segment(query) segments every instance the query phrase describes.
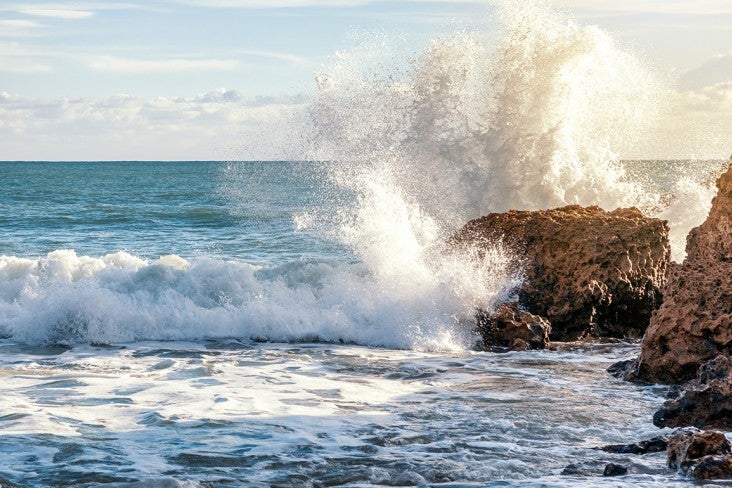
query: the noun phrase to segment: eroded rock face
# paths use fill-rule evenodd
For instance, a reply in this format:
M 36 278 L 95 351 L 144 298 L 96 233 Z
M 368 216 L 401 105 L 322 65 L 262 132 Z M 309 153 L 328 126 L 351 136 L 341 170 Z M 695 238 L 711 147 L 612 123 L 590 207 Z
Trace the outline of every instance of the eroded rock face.
M 729 167 L 717 182 L 718 191 L 707 219 L 702 225 L 692 230 L 687 239 L 687 256 L 682 265 L 673 265 L 663 304 L 653 316 L 642 342 L 642 349 L 637 368 L 637 376 L 640 380 L 664 383 L 681 383 L 693 377 L 702 363 L 720 354 L 729 356 L 732 351 L 732 159 Z
M 673 389 L 670 393 L 670 397 L 654 415 L 653 422 L 657 427 L 683 427 L 690 426 L 707 429 L 711 428 L 718 429 L 732 430 L 732 360 L 725 356 L 721 356 L 709 361 L 700 367 L 697 379 L 689 382 L 679 388 Z
M 501 305 L 496 311 L 490 314 L 483 312 L 478 312 L 478 329 L 482 336 L 484 348 L 500 347 L 514 350 L 545 349 L 549 343 L 549 334 L 552 327 L 546 319 L 521 310 L 517 303 L 507 303 Z
M 723 433 L 715 431 L 702 431 L 692 428 L 688 428 L 674 433 L 668 440 L 667 461 L 669 467 L 694 477 L 703 479 L 720 478 L 728 478 L 732 473 L 732 456 L 730 456 L 731 448 L 730 444 Z
M 660 306 L 670 255 L 667 226 L 664 221 L 648 218 L 633 208 L 607 212 L 598 207 L 582 207 L 574 205 L 551 210 L 537 211 L 514 211 L 486 216 L 469 222 L 453 238 L 454 244 L 488 246 L 501 241 L 513 252 L 525 279 L 517 294 L 520 307 L 533 314 L 547 318 L 552 326 L 551 339 L 556 340 L 574 340 L 587 336 L 622 337 L 643 335 L 653 310 Z

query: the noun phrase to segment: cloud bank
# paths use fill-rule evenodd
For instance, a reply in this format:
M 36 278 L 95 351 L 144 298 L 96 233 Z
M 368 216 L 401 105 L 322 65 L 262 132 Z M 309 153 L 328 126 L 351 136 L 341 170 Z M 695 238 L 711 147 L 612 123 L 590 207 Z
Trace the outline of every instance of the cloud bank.
M 248 98 L 237 92 L 220 89 L 193 97 L 144 99 L 127 95 L 117 95 L 101 100 L 65 97 L 51 100 L 29 99 L 0 92 L 0 152 L 3 160 L 76 160 L 82 153 L 87 160 L 189 160 L 280 159 L 290 133 L 287 123 L 303 108 L 306 102 L 303 96 L 260 98 Z

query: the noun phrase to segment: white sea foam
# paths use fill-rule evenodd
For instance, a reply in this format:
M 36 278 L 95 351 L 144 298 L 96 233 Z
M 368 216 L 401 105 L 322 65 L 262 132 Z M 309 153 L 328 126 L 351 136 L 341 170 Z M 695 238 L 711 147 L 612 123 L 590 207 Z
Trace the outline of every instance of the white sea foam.
M 292 232 L 323 230 L 353 252 L 355 263 L 324 259 L 296 261 L 278 266 L 256 266 L 245 262 L 200 258 L 188 261 L 171 255 L 152 262 L 123 252 L 97 257 L 59 250 L 37 259 L 0 256 L 0 332 L 27 343 L 129 342 L 143 340 L 178 340 L 233 336 L 279 341 L 322 340 L 406 348 L 449 349 L 469 347 L 475 339 L 470 321 L 477 307 L 488 308 L 511 291 L 520 277 L 507 273 L 509 256 L 498 247 L 479 259 L 469 252 L 460 256 L 446 248 L 447 237 L 470 218 L 511 208 L 538 209 L 573 203 L 611 208 L 634 205 L 671 221 L 675 258 L 683 256 L 683 240 L 690 227 L 702 222 L 714 190 L 696 180 L 679 178 L 671 189 L 649 191 L 649 185 L 627 176 L 618 156 L 654 119 L 664 96 L 663 84 L 633 56 L 624 51 L 600 28 L 583 26 L 537 5 L 503 8 L 503 30 L 496 43 L 477 33 L 461 33 L 435 40 L 405 68 L 381 60 L 386 40 L 379 38 L 373 48 L 338 54 L 329 70 L 317 77 L 319 93 L 309 108 L 303 147 L 311 159 L 334 161 L 321 166 L 334 184 L 355 201 L 294 211 Z M 230 172 L 221 193 L 265 212 L 269 204 L 235 188 L 241 174 Z
M 189 262 L 174 255 L 149 262 L 125 253 L 117 253 L 97 258 L 78 256 L 72 251 L 54 251 L 39 260 L 0 256 L 0 332 L 26 343 L 115 343 L 145 340 L 187 340 L 216 337 L 238 337 L 277 341 L 321 340 L 403 348 L 450 349 L 469 347 L 476 338 L 468 322 L 475 307 L 492 305 L 490 301 L 507 292 L 508 279 L 505 275 L 475 279 L 490 270 L 504 270 L 505 255 L 497 251 L 484 257 L 484 266 L 477 266 L 469 279 L 444 268 L 428 270 L 424 261 L 405 261 L 401 266 L 372 271 L 362 264 L 348 264 L 332 261 L 300 261 L 277 267 L 257 267 L 245 263 L 204 258 Z

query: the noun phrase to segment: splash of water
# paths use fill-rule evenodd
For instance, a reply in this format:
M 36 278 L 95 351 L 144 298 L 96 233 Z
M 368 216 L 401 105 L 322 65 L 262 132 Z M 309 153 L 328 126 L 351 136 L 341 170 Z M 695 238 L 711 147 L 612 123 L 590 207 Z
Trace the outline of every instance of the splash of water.
M 350 55 L 339 53 L 328 71 L 318 76 L 319 95 L 310 112 L 310 157 L 340 161 L 333 179 L 361 196 L 361 205 L 353 218 L 363 225 L 345 224 L 347 238 L 365 259 L 378 268 L 377 255 L 411 254 L 416 247 L 429 248 L 472 217 L 513 209 L 544 209 L 570 204 L 598 205 L 606 209 L 634 206 L 651 215 L 671 220 L 674 258 L 683 258 L 683 238 L 691 227 L 699 224 L 708 209 L 712 189 L 702 186 L 677 188 L 674 199 L 627 177 L 619 155 L 637 144 L 660 115 L 668 90 L 655 74 L 598 27 L 584 26 L 538 4 L 505 5 L 499 10 L 503 28 L 497 44 L 478 34 L 463 32 L 435 40 L 405 68 L 396 63 L 386 70 L 383 63 L 371 63 L 375 53 L 387 52 L 383 39 Z M 406 245 L 405 240 L 381 238 L 370 246 L 376 235 L 402 235 L 388 215 L 400 219 L 409 233 L 413 251 L 388 247 Z M 693 218 L 678 218 L 680 201 L 694 200 Z M 353 240 L 353 229 L 369 230 Z

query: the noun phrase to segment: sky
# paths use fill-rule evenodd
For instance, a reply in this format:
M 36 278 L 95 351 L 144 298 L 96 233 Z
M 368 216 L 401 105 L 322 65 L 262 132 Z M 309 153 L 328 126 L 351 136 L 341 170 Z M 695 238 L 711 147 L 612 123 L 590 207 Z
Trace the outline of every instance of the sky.
M 88 0 L 28 1 L 0 0 L 0 160 L 214 160 L 278 158 L 278 147 L 287 136 L 287 120 L 304 108 L 315 92 L 315 78 L 339 50 L 346 49 L 357 39 L 377 35 L 398 39 L 395 50 L 402 50 L 405 59 L 425 48 L 430 39 L 460 29 L 488 32 L 495 28 L 495 5 L 482 0 Z M 636 53 L 654 70 L 666 76 L 673 91 L 676 117 L 665 123 L 658 145 L 645 145 L 649 153 L 625 157 L 726 158 L 732 151 L 732 0 L 554 0 L 550 1 L 582 24 L 597 25 Z

